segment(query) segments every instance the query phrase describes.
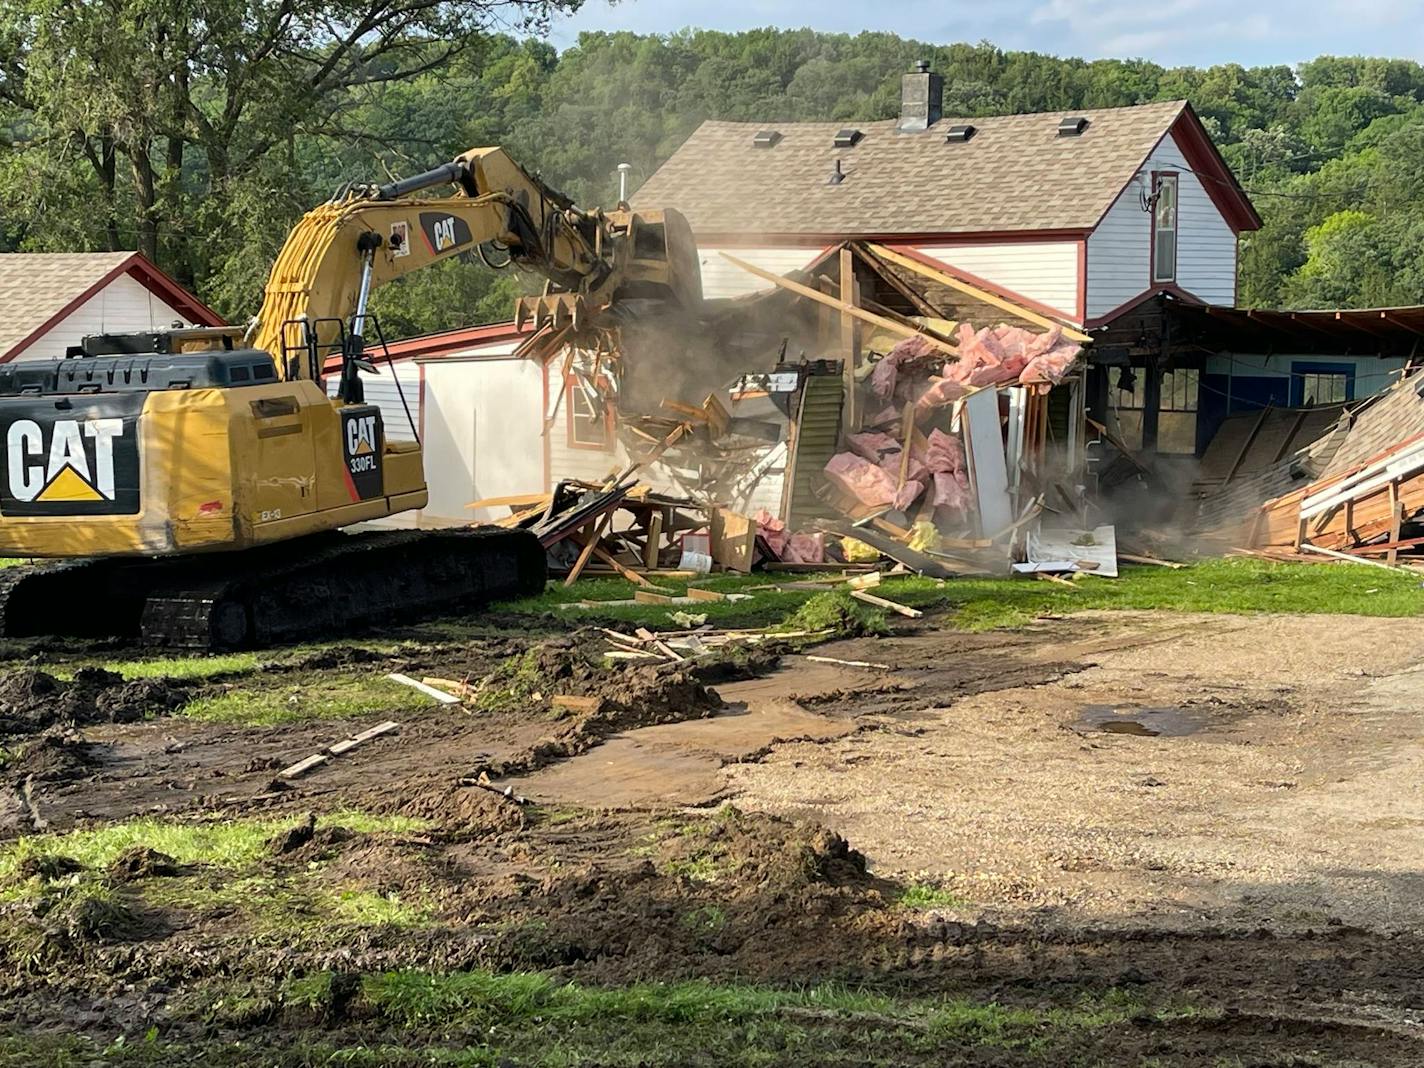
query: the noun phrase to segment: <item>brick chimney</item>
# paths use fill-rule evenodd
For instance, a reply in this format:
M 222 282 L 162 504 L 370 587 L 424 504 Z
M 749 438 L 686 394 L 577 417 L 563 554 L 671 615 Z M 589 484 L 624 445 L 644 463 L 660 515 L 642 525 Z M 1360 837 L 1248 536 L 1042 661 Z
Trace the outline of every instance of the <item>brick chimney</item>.
M 925 131 L 942 117 L 943 78 L 931 71 L 928 59 L 916 62 L 916 71 L 902 75 L 902 89 L 901 108 L 897 133 L 917 133 Z

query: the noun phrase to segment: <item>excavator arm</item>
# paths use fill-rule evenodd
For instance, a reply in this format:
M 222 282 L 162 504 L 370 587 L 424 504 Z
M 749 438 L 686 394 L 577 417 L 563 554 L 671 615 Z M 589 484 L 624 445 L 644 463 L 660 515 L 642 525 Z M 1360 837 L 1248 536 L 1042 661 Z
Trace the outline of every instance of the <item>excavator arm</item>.
M 307 214 L 291 232 L 273 267 L 258 320 L 256 346 L 273 353 L 285 378 L 319 377 L 324 355 L 339 351 L 344 357 L 342 397 L 360 400 L 356 372 L 364 347 L 369 296 L 376 287 L 443 259 L 464 255 L 507 257 L 491 266 L 513 265 L 542 275 L 549 282 L 544 297 L 522 299 L 515 318 L 574 323 L 624 296 L 661 296 L 693 308 L 702 300 L 695 246 L 687 223 L 677 212 L 585 212 L 523 170 L 502 148 L 475 149 L 436 169 L 386 185 L 348 190 Z M 448 196 L 414 195 L 452 184 L 456 192 Z

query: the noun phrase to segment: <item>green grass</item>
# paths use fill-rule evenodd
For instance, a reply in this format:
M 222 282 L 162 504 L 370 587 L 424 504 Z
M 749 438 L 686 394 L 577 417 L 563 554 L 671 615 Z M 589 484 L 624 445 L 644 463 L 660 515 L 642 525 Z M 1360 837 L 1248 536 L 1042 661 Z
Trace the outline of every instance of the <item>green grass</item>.
M 374 675 L 332 674 L 320 677 L 306 677 L 299 681 L 285 680 L 279 675 L 269 682 L 254 681 L 252 685 L 239 686 L 220 694 L 201 697 L 184 706 L 179 713 L 196 720 L 251 726 L 268 726 L 318 719 L 354 718 L 379 713 L 418 712 L 435 706 L 435 702 L 411 688 Z
M 898 900 L 898 904 L 905 908 L 917 910 L 946 909 L 962 908 L 971 903 L 968 899 L 946 888 L 926 883 L 911 883 L 905 887 Z
M 135 845 L 145 845 L 169 855 L 182 864 L 201 863 L 232 870 L 242 869 L 265 855 L 267 839 L 279 830 L 294 824 L 294 819 L 246 819 L 181 823 L 144 818 L 92 829 L 22 837 L 0 848 L 0 880 L 13 877 L 20 862 L 25 856 L 63 855 L 93 869 L 105 868 L 124 850 Z M 341 810 L 321 817 L 321 824 L 343 826 L 358 832 L 406 833 L 427 829 L 428 823 L 410 817 L 375 815 L 354 810 Z
M 1041 1065 L 1099 1063 L 1084 1047 L 1085 1040 L 1111 1050 L 1115 1031 L 1145 1016 L 1162 1024 L 1203 1014 L 1189 1005 L 1155 1006 L 1115 988 L 1040 1008 L 1023 1008 L 959 997 L 914 996 L 826 984 L 796 988 L 698 981 L 605 987 L 566 983 L 540 973 L 432 972 L 411 970 L 362 975 L 353 980 L 326 971 L 288 978 L 273 991 L 231 980 L 194 993 L 194 1011 L 211 1024 L 247 1027 L 241 1043 L 191 1041 L 141 1029 L 105 1047 L 74 1038 L 0 1038 L 0 1065 L 231 1065 L 259 1063 L 277 1068 L 344 1065 L 396 1068 L 442 1065 L 730 1065 L 934 1063 L 952 1050 L 959 1059 L 979 1047 Z M 254 1026 L 285 1012 L 302 1022 L 324 1017 L 337 1004 L 339 988 L 351 992 L 344 1016 L 358 1027 L 303 1034 Z M 173 1028 L 171 1036 L 195 1033 Z
M 911 607 L 950 611 L 949 623 L 957 628 L 974 631 L 1021 626 L 1039 616 L 1091 610 L 1154 610 L 1232 613 L 1316 613 L 1400 617 L 1424 615 L 1424 592 L 1419 577 L 1348 564 L 1324 565 L 1280 563 L 1249 558 L 1209 559 L 1178 570 L 1153 566 L 1123 566 L 1120 579 L 1084 577 L 1071 589 L 1022 576 L 951 579 L 943 582 L 913 576 L 886 578 L 875 592 Z M 560 610 L 557 605 L 581 600 L 606 601 L 631 597 L 634 586 L 621 579 L 582 579 L 570 589 L 554 583 L 541 595 L 509 604 L 509 611 L 533 615 L 551 614 L 573 626 L 590 617 L 608 618 L 658 629 L 675 629 L 668 615 L 678 607 L 653 605 L 622 605 L 584 610 Z M 695 607 L 713 626 L 750 627 L 790 625 L 807 602 L 825 595 L 803 590 L 755 590 L 748 601 L 704 603 Z M 693 584 L 729 592 L 781 582 L 814 580 L 815 575 L 785 576 L 758 574 L 701 579 Z M 686 583 L 658 580 L 670 593 L 684 593 Z

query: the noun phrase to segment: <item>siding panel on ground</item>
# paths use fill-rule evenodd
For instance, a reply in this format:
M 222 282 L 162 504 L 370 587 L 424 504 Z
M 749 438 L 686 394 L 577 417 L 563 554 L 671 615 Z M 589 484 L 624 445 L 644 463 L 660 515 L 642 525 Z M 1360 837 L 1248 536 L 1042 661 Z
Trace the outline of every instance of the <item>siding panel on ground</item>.
M 1078 279 L 1078 243 L 1073 241 L 1050 242 L 1009 242 L 969 245 L 923 246 L 919 251 L 951 267 L 957 268 L 1004 289 L 1054 309 L 1070 319 L 1076 318 Z

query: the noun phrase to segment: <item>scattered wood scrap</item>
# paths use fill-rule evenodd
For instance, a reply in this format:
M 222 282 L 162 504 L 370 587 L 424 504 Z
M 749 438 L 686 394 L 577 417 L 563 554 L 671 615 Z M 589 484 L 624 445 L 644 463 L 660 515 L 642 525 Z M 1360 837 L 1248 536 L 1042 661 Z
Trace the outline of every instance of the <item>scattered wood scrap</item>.
M 277 779 L 292 779 L 300 777 L 310 771 L 329 762 L 333 758 L 344 754 L 375 738 L 399 729 L 399 724 L 394 721 L 386 721 L 373 727 L 335 743 L 281 770 L 277 775 Z
M 458 704 L 462 699 L 435 687 L 400 673 L 391 673 L 386 676 L 392 681 L 412 688 L 445 705 Z
M 851 589 L 850 596 L 861 601 L 895 613 L 908 618 L 921 618 L 924 612 L 878 596 L 859 589 Z

